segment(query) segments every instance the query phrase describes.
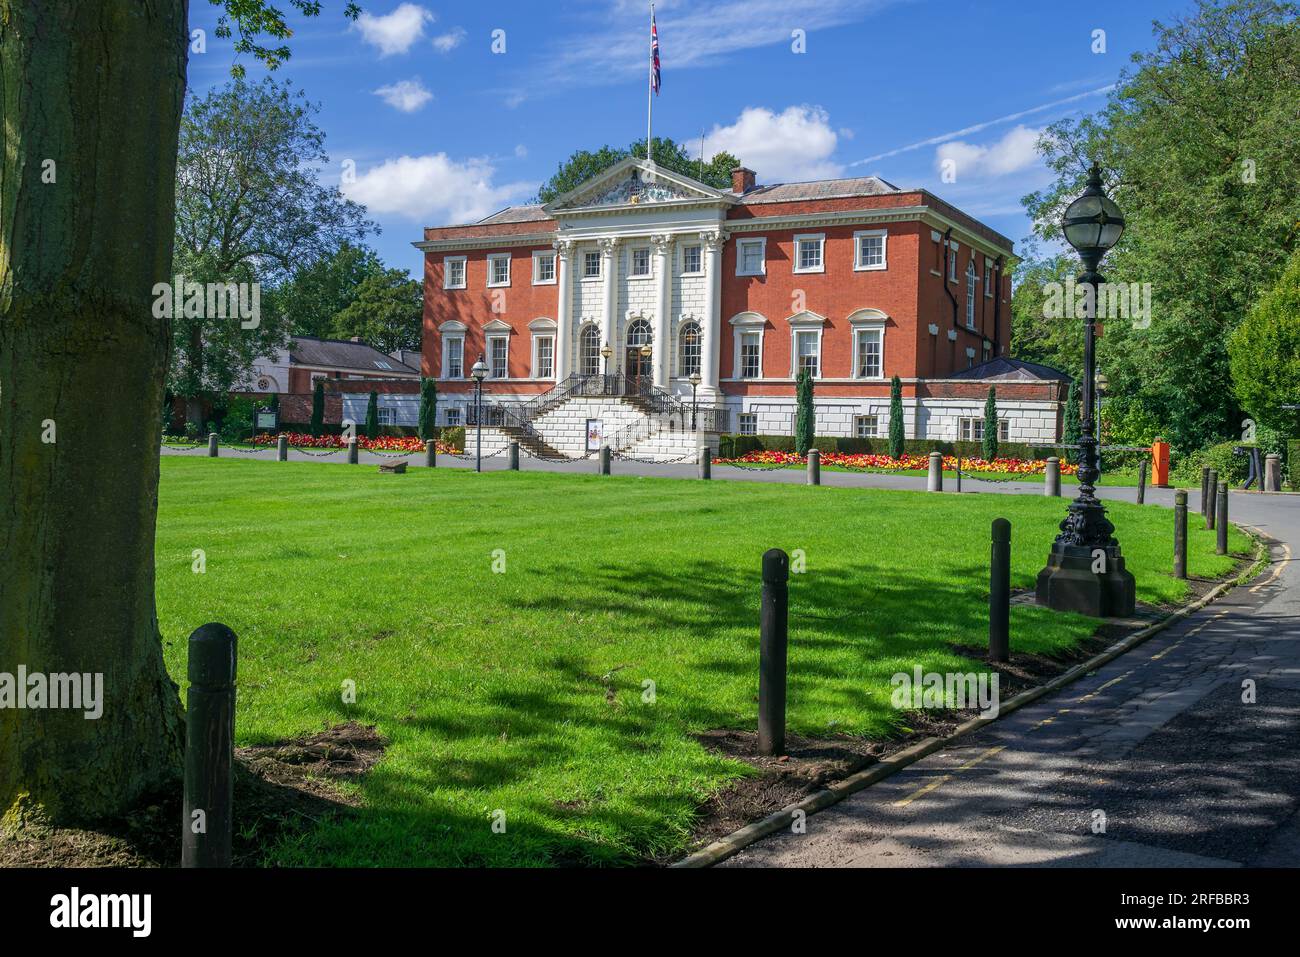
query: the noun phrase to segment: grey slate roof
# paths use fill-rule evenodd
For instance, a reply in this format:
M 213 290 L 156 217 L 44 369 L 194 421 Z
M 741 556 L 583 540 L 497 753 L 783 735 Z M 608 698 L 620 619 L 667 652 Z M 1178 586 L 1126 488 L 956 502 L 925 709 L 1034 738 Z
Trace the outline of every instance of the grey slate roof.
M 969 379 L 991 381 L 1059 381 L 1068 382 L 1072 379 L 1063 372 L 1047 366 L 1003 356 L 999 356 L 964 370 L 952 373 L 950 379 Z
M 543 222 L 550 219 L 541 205 L 524 205 L 508 207 L 480 221 L 475 225 L 494 225 L 527 222 Z
M 758 186 L 738 198 L 739 204 L 744 205 L 881 195 L 904 192 L 902 189 L 875 176 Z
M 290 364 L 353 370 L 375 373 L 419 374 L 419 369 L 414 369 L 366 344 L 347 340 L 325 339 L 306 336 L 293 336 L 290 346 Z

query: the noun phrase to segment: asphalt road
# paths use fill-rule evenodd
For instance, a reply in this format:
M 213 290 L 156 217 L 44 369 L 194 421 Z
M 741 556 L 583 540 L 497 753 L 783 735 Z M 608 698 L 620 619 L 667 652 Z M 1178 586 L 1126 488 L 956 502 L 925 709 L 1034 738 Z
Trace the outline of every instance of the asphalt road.
M 1270 565 L 1263 575 L 1075 684 L 1024 708 L 806 820 L 806 833 L 777 832 L 719 866 L 1199 866 L 1300 864 L 1300 594 L 1292 549 L 1300 549 L 1300 496 L 1232 493 L 1232 521 L 1253 525 L 1272 540 Z M 925 488 L 923 478 L 823 471 L 825 485 L 911 489 Z M 799 470 L 754 471 L 714 466 L 714 479 L 804 483 Z M 615 460 L 615 472 L 693 479 L 694 463 L 659 465 Z M 965 481 L 966 493 L 1043 494 L 1038 483 Z M 538 462 L 524 457 L 524 469 L 596 472 L 595 459 L 566 463 Z M 1148 489 L 1147 502 L 1172 506 L 1172 490 Z M 1102 497 L 1134 500 L 1135 488 L 1102 489 Z M 440 455 L 439 467 L 472 468 L 470 460 Z M 484 460 L 486 471 L 506 468 L 504 456 Z M 241 454 L 226 450 L 226 456 L 274 458 L 274 452 Z M 392 460 L 362 452 L 362 463 Z M 1254 702 L 1243 701 L 1247 683 L 1253 683 Z M 1197 521 L 1198 489 L 1189 504 Z M 319 461 L 343 461 L 342 452 Z

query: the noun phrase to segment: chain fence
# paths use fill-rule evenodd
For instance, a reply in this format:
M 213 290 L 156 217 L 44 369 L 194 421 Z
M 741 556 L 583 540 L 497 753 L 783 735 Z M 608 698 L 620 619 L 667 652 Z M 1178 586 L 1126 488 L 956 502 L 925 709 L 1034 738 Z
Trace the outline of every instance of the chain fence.
M 611 458 L 641 464 L 649 464 L 653 465 L 681 463 L 687 461 L 698 461 L 698 452 L 694 452 L 668 459 L 656 459 L 642 458 L 618 452 L 611 452 Z

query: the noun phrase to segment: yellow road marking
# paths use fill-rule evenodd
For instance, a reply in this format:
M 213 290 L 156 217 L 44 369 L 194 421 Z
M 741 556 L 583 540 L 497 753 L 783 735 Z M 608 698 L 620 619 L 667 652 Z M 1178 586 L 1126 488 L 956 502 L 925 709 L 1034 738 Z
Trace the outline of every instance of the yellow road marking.
M 1292 553 L 1290 547 L 1286 543 L 1282 543 L 1283 555 L 1280 561 L 1274 562 L 1274 567 L 1271 574 L 1264 580 L 1258 583 L 1249 589 L 1250 594 L 1256 593 L 1261 589 L 1275 581 L 1280 575 L 1286 563 L 1290 561 Z
M 1006 746 L 994 746 L 959 767 L 952 773 L 943 775 L 930 782 L 908 796 L 892 803 L 893 807 L 903 807 L 931 792 L 953 778 L 955 774 L 969 769 L 1005 749 Z

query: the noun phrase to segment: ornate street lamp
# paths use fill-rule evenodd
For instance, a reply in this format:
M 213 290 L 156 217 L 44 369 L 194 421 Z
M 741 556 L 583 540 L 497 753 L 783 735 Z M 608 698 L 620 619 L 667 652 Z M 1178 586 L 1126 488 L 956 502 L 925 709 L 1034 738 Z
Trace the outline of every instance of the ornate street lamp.
M 1097 432 L 1097 402 L 1095 346 L 1097 290 L 1106 279 L 1096 270 L 1106 252 L 1119 240 L 1126 224 L 1119 207 L 1103 192 L 1100 168 L 1094 164 L 1089 172 L 1086 189 L 1066 210 L 1061 224 L 1067 241 L 1077 250 L 1085 270 L 1077 280 L 1089 295 L 1084 328 L 1085 338 L 1083 399 L 1078 477 L 1079 493 L 1070 506 L 1049 554 L 1048 564 L 1037 577 L 1036 601 L 1057 610 L 1073 611 L 1097 617 L 1131 616 L 1135 609 L 1134 577 L 1126 570 L 1114 529 L 1094 491 L 1100 472 Z
M 610 360 L 614 352 L 607 341 L 600 351 L 600 353 L 604 360 L 604 391 L 607 395 L 609 391 L 609 384 L 608 379 L 609 373 L 608 369 Z
M 490 371 L 481 354 L 471 369 L 471 377 L 475 380 L 476 438 L 476 472 L 481 472 L 482 407 L 481 398 L 482 383 Z
M 689 379 L 692 389 L 692 431 L 697 431 L 697 390 L 702 380 L 700 373 L 697 370 L 690 375 Z

